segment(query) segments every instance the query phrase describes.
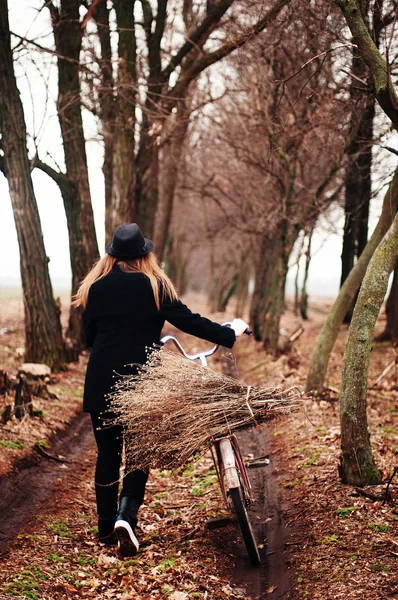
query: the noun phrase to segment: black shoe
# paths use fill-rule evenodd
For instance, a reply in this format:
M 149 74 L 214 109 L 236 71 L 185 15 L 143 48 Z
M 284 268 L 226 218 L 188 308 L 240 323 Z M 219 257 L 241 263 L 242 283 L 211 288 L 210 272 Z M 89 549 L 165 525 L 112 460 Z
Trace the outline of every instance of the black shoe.
M 113 531 L 112 533 L 106 536 L 101 536 L 103 537 L 98 536 L 98 542 L 103 545 L 108 547 L 111 546 L 116 546 L 118 543 L 118 539 Z
M 137 508 L 135 499 L 133 497 L 123 496 L 120 500 L 118 513 L 116 519 L 114 532 L 118 539 L 119 553 L 123 556 L 133 556 L 138 552 L 139 544 L 134 531 L 137 521 Z
M 123 556 L 132 556 L 136 555 L 139 549 L 139 543 L 136 537 L 133 529 L 129 523 L 125 520 L 121 519 L 117 519 L 115 525 L 114 531 L 116 536 L 118 540 L 118 547 L 119 553 Z
M 115 518 L 111 519 L 107 519 L 98 517 L 98 531 L 97 538 L 100 543 L 108 546 L 117 545 L 118 541 L 114 533 Z

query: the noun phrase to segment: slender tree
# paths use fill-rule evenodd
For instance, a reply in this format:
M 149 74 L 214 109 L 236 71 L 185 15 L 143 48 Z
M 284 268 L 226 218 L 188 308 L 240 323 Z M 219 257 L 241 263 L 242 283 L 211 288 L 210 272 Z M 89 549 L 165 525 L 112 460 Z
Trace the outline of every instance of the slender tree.
M 7 0 L 0 0 L 0 129 L 2 137 L 3 163 L 4 172 L 7 177 L 18 238 L 24 303 L 25 325 L 25 360 L 32 362 L 44 362 L 54 368 L 59 368 L 63 361 L 63 346 L 60 316 L 53 295 L 48 269 L 48 259 L 45 250 L 39 214 L 32 182 L 26 144 L 26 128 L 22 104 L 16 82 L 13 65 L 10 37 Z
M 372 187 L 371 183 L 372 173 L 373 124 L 375 115 L 375 97 L 371 90 L 371 82 L 369 82 L 369 70 L 358 49 L 353 44 L 350 91 L 350 122 L 349 143 L 346 148 L 347 162 L 345 180 L 345 221 L 343 239 L 342 256 L 341 287 L 367 243 L 369 210 L 372 193 Z M 391 20 L 391 16 L 383 17 L 383 2 L 376 2 L 370 8 L 370 1 L 361 2 L 361 9 L 364 22 L 371 32 L 374 43 L 379 49 L 381 33 Z M 345 321 L 349 321 L 352 315 L 353 305 L 346 315 Z
M 83 31 L 79 18 L 80 0 L 61 0 L 59 8 L 50 0 L 46 4 L 50 12 L 53 28 L 58 67 L 58 94 L 57 109 L 62 137 L 65 159 L 66 172 L 62 178 L 65 183 L 61 188 L 68 227 L 70 256 L 72 275 L 72 296 L 76 293 L 78 286 L 99 255 L 92 208 L 88 174 L 87 158 L 81 108 L 80 69 L 80 55 Z M 81 308 L 72 307 L 70 313 L 68 329 L 66 334 L 68 346 L 78 352 L 83 346 L 83 335 L 81 323 Z M 54 174 L 56 183 L 60 183 L 60 176 L 50 169 L 46 169 L 49 175 Z
M 318 337 L 316 347 L 312 356 L 306 382 L 306 392 L 322 393 L 328 362 L 345 315 L 349 309 L 358 291 L 372 256 L 378 245 L 389 228 L 398 206 L 398 168 L 394 175 L 384 198 L 382 210 L 379 220 L 375 229 L 360 257 L 344 283 Z
M 398 263 L 398 215 L 396 215 L 392 224 L 370 260 L 355 307 L 347 339 L 343 361 L 343 371 L 340 404 L 341 438 L 342 454 L 340 468 L 340 474 L 344 483 L 360 486 L 381 483 L 381 475 L 375 464 L 372 453 L 366 415 L 367 401 L 368 370 L 375 324 L 387 290 L 389 276 Z

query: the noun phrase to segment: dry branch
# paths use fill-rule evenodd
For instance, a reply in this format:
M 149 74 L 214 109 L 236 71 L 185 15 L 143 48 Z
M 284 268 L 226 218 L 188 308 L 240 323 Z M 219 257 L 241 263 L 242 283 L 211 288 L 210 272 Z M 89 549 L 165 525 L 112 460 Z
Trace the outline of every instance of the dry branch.
M 114 415 L 111 419 L 104 419 L 105 425 L 117 424 L 123 426 L 126 443 L 126 462 L 129 468 L 145 469 L 150 467 L 169 469 L 183 466 L 195 452 L 204 452 L 214 439 L 228 434 L 233 431 L 253 426 L 289 412 L 300 405 L 299 400 L 302 394 L 298 387 L 282 388 L 254 388 L 194 363 L 171 351 L 164 349 L 151 348 L 148 352 L 149 356 L 146 365 L 136 365 L 137 374 L 122 376 L 109 396 L 110 408 Z

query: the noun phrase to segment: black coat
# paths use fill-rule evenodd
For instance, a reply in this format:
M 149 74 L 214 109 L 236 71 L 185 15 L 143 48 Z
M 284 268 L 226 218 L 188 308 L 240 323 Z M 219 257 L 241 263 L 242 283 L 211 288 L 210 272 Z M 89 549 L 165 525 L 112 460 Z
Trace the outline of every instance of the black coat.
M 87 368 L 84 390 L 83 410 L 87 412 L 105 410 L 107 406 L 105 398 L 115 382 L 115 373 L 125 374 L 133 371 L 124 365 L 132 363 L 144 364 L 146 358 L 145 348 L 159 342 L 162 328 L 166 320 L 183 331 L 217 344 L 232 347 L 235 341 L 235 333 L 231 328 L 224 327 L 190 311 L 181 301 L 164 301 L 158 311 L 149 280 L 142 272 L 126 273 L 116 264 L 110 273 L 93 284 L 90 289 L 88 302 L 83 318 L 84 330 L 87 343 L 92 349 Z

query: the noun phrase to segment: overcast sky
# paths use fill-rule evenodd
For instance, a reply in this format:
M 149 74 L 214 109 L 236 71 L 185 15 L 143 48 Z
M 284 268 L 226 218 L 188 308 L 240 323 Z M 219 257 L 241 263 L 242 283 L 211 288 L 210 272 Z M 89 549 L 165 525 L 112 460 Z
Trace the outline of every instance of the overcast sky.
M 26 55 L 16 68 L 17 78 L 23 101 L 28 130 L 38 135 L 41 158 L 44 158 L 47 153 L 62 165 L 62 152 L 55 109 L 56 87 L 56 68 L 51 68 L 49 97 L 47 103 L 43 80 Z M 40 214 L 46 251 L 50 259 L 49 265 L 51 278 L 56 289 L 69 287 L 71 277 L 69 260 L 67 226 L 60 193 L 58 187 L 47 175 L 35 170 L 33 174 L 33 181 Z M 328 219 L 328 224 L 324 219 L 314 236 L 313 245 L 314 256 L 311 262 L 309 278 L 309 294 L 334 296 L 338 290 L 340 274 L 341 235 L 343 224 L 343 217 L 341 209 L 336 209 Z M 0 175 L 0 287 L 20 285 L 18 244 L 6 178 Z M 41 45 L 50 47 L 52 40 L 48 13 L 45 9 L 39 14 L 36 9 L 43 4 L 35 0 L 9 0 L 11 31 L 31 39 L 39 36 Z M 104 244 L 104 199 L 102 165 L 102 149 L 99 142 L 94 139 L 86 144 L 89 164 L 90 181 L 98 240 L 101 250 Z M 370 230 L 374 227 L 380 208 L 380 198 L 373 203 L 371 213 Z M 86 113 L 84 123 L 87 139 L 91 139 L 96 129 Z M 290 272 L 288 279 L 288 294 L 293 288 L 294 272 Z M 50 57 L 46 55 L 45 60 L 50 61 Z

